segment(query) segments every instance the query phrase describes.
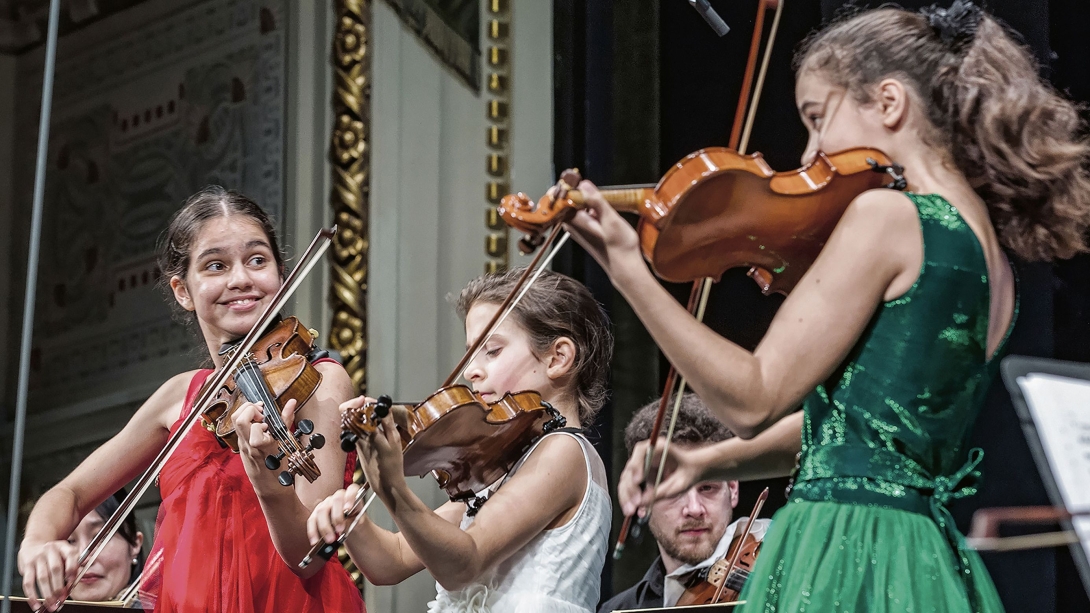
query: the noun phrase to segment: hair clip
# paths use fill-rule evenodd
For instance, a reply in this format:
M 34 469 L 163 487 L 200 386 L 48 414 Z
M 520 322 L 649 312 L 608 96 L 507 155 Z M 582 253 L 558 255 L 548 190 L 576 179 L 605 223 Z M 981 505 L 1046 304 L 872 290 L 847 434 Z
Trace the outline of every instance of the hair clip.
M 955 0 L 948 9 L 939 7 L 937 4 L 921 9 L 921 13 L 927 18 L 929 26 L 939 35 L 943 43 L 955 51 L 959 51 L 973 40 L 983 16 L 983 11 L 969 0 Z

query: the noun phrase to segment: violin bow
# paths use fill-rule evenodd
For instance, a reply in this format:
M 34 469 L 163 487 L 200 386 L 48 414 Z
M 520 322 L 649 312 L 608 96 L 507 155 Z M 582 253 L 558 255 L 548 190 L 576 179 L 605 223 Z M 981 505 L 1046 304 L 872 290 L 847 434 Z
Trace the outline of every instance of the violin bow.
M 332 228 L 320 230 L 297 264 L 237 348 L 212 377 L 178 428 L 113 514 L 81 553 L 77 563 L 78 571 L 74 578 L 66 584 L 64 591 L 66 596 L 82 578 L 120 527 L 138 501 L 156 479 L 167 462 L 191 428 L 213 399 L 219 389 L 234 373 L 274 316 L 281 310 L 325 252 L 337 231 L 335 224 Z
M 479 353 L 487 341 L 518 304 L 563 246 L 570 236 L 559 223 L 554 226 L 547 239 L 489 322 L 484 331 L 468 349 L 455 367 L 445 380 L 441 388 L 450 386 L 462 375 L 467 367 Z M 304 569 L 313 562 L 315 555 L 328 560 L 334 551 L 341 546 L 366 512 L 376 496 L 373 491 L 364 503 L 364 497 L 370 488 L 365 480 L 357 493 L 352 507 L 344 513 L 344 517 L 355 517 L 334 543 L 320 542 L 314 545 L 297 567 Z M 557 183 L 558 198 L 562 198 L 571 187 L 562 179 Z
M 568 232 L 561 229 L 563 223 L 556 223 L 544 244 L 532 261 L 525 269 L 514 287 L 497 310 L 483 332 L 463 356 L 444 382 L 443 387 L 447 387 L 463 375 L 464 371 L 480 352 L 487 340 L 491 338 L 500 325 L 514 309 L 552 260 L 570 236 Z M 564 186 L 558 193 L 562 194 L 570 188 L 562 179 L 557 186 Z M 548 255 L 542 262 L 542 257 L 547 251 Z M 560 234 L 564 235 L 556 240 Z
M 298 564 L 298 568 L 305 569 L 314 561 L 315 556 L 328 560 L 345 542 L 348 536 L 360 521 L 376 497 L 377 493 L 371 492 L 364 503 L 364 496 L 371 490 L 368 482 L 364 481 L 356 495 L 351 508 L 344 512 L 344 518 L 354 518 L 346 527 L 345 531 L 332 543 L 319 542 L 315 544 L 302 560 Z
M 713 604 L 719 603 L 731 572 L 737 565 L 740 558 L 745 540 L 751 533 L 754 522 L 759 514 L 767 498 L 770 489 L 766 487 L 759 496 L 752 510 L 740 540 L 739 545 L 731 559 L 724 573 L 722 582 L 718 587 L 711 601 Z
M 745 72 L 728 145 L 740 153 L 744 153 L 750 136 L 783 8 L 784 0 L 759 0 L 758 8 Z M 644 474 L 646 479 L 652 465 L 658 438 L 665 416 L 665 409 L 672 392 L 675 399 L 652 491 L 658 487 L 664 475 L 667 456 L 682 398 L 687 385 L 685 378 L 681 378 L 677 391 L 673 393 L 677 371 L 671 363 L 650 438 L 650 442 L 644 461 Z M 694 281 L 687 310 L 699 321 L 703 320 L 713 280 L 708 277 Z M 625 516 L 613 553 L 613 558 L 618 560 L 622 556 L 629 533 L 639 540 L 643 528 L 649 520 L 650 509 L 633 525 L 633 516 Z M 763 30 L 765 10 L 776 9 L 755 87 L 753 87 L 753 78 Z M 750 98 L 751 87 L 754 94 Z

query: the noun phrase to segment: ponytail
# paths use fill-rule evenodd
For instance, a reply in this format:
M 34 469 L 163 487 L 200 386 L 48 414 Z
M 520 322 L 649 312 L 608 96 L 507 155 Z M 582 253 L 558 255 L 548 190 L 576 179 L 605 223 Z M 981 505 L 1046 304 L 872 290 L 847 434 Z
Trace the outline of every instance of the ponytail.
M 952 85 L 952 151 L 955 162 L 988 206 L 1000 242 L 1023 259 L 1037 261 L 1069 258 L 1087 249 L 1086 230 L 1090 222 L 1090 178 L 1087 173 L 1088 143 L 1078 134 L 1084 129 L 1076 107 L 1038 77 L 1037 68 L 1026 49 L 1014 41 L 999 23 L 985 15 L 959 67 Z
M 1001 245 L 1027 261 L 1045 261 L 1067 258 L 1088 250 L 1086 233 L 1090 223 L 1090 178 L 1087 171 L 1090 147 L 1081 134 L 1084 128 L 1076 107 L 1040 78 L 1032 55 L 1000 23 L 966 0 L 956 0 L 950 9 L 929 8 L 917 13 L 888 7 L 848 16 L 805 40 L 795 60 L 796 69 L 816 70 L 863 102 L 871 101 L 871 87 L 889 76 L 906 81 L 923 101 L 931 125 L 922 138 L 947 153 L 987 205 Z

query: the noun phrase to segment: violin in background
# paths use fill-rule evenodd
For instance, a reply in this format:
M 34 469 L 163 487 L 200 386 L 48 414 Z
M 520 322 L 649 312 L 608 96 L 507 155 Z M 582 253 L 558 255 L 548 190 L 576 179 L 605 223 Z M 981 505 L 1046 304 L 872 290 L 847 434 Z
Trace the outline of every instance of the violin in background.
M 688 586 L 677 602 L 676 606 L 702 605 L 724 603 L 736 601 L 757 559 L 763 541 L 751 535 L 752 524 L 759 514 L 767 498 L 769 489 L 765 488 L 758 498 L 744 527 L 733 538 L 724 556 L 708 568 L 705 576 L 696 580 Z

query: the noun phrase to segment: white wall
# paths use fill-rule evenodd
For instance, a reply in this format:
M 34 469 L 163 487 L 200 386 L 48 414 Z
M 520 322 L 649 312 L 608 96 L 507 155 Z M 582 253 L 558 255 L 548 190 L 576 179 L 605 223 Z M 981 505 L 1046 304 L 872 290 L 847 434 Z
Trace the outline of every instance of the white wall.
M 468 88 L 411 33 L 383 1 L 373 3 L 372 50 L 372 175 L 370 232 L 368 390 L 373 394 L 386 393 L 401 401 L 421 400 L 436 390 L 462 355 L 465 342 L 463 326 L 449 301 L 468 281 L 482 273 L 485 261 L 486 97 Z M 511 179 L 514 189 L 541 194 L 551 182 L 552 120 L 551 4 L 535 0 L 512 1 L 513 74 Z M 424 572 L 397 587 L 367 589 L 369 610 L 398 612 L 421 611 L 434 595 L 433 579 Z M 410 481 L 427 504 L 438 506 L 447 500 L 430 479 Z M 371 512 L 383 526 L 393 525 L 376 504 Z M 482 46 L 488 42 L 482 29 Z
M 330 2 L 293 2 L 290 6 L 287 53 L 288 68 L 286 149 L 285 162 L 285 245 L 291 245 L 291 256 L 301 255 L 320 227 L 331 226 L 333 214 L 329 202 L 331 171 L 328 154 L 333 114 L 331 104 L 333 79 L 330 64 L 333 18 Z M 328 303 L 330 276 L 327 267 L 315 269 L 300 288 L 287 311 L 293 313 L 315 330 L 326 331 L 330 330 L 331 312 Z M 319 344 L 328 348 L 329 338 L 319 338 Z

